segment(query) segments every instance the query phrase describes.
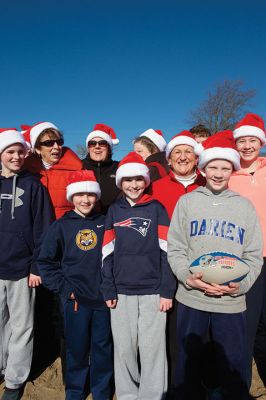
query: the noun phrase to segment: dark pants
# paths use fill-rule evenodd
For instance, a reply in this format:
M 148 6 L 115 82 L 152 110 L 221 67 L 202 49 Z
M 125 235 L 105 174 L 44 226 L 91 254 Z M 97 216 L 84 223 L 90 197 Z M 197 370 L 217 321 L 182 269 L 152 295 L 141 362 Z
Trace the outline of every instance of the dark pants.
M 112 398 L 113 378 L 113 350 L 110 323 L 110 315 L 109 310 L 94 310 L 85 305 L 79 304 L 77 312 L 74 309 L 74 301 L 69 300 L 64 306 L 65 328 L 66 350 L 66 400 L 82 400 L 86 398 L 88 390 L 88 380 L 89 378 L 90 388 L 94 400 L 107 400 Z
M 201 400 L 206 399 L 206 391 L 202 383 L 204 374 L 203 369 L 204 364 L 205 348 L 209 338 L 209 330 L 211 333 L 213 347 L 215 354 L 215 366 L 219 380 L 223 400 L 244 400 L 248 398 L 248 390 L 246 378 L 247 374 L 247 358 L 246 317 L 245 312 L 233 314 L 213 313 L 196 310 L 179 303 L 177 317 L 177 333 L 178 355 L 177 366 L 175 376 L 175 398 L 179 400 Z M 212 364 L 209 368 L 213 368 Z
M 265 385 L 266 382 L 266 345 L 265 341 L 266 337 L 266 279 L 265 274 L 266 262 L 266 258 L 264 258 L 264 263 L 261 274 L 257 279 L 252 287 L 246 295 L 247 311 L 247 327 L 248 349 L 248 383 L 250 388 L 252 380 L 252 363 L 253 353 L 258 369 L 258 371 Z
M 248 373 L 248 379 L 249 385 L 251 385 L 252 377 L 252 357 L 254 357 L 259 374 L 265 386 L 266 386 L 266 269 L 266 258 L 264 258 L 264 264 L 260 275 L 246 296 L 247 306 L 247 315 L 248 337 L 249 366 Z

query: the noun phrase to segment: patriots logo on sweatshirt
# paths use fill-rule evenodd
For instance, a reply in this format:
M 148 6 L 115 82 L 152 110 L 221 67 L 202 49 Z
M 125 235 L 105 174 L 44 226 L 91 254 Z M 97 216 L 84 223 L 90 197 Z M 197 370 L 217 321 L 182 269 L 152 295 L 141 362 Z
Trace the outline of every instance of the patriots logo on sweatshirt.
M 144 237 L 146 236 L 147 232 L 151 222 L 151 220 L 149 219 L 138 217 L 131 217 L 133 218 L 129 218 L 120 222 L 114 223 L 114 226 L 122 227 L 131 228 L 137 231 Z

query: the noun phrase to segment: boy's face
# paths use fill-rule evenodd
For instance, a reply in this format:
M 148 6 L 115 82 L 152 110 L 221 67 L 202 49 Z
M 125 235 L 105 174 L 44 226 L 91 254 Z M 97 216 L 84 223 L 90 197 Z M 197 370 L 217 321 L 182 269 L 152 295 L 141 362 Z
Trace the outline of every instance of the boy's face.
M 211 191 L 216 192 L 220 192 L 228 188 L 228 183 L 231 175 L 233 171 L 233 167 L 231 162 L 226 160 L 217 159 L 217 160 L 210 161 L 205 167 L 204 171 L 206 175 L 206 185 Z
M 123 178 L 121 184 L 122 190 L 126 197 L 128 198 L 135 203 L 141 198 L 146 186 L 145 179 L 141 176 L 137 176 L 133 177 L 127 177 Z
M 15 174 L 20 171 L 24 163 L 24 161 L 26 153 L 25 149 L 23 145 L 18 143 L 7 147 L 1 154 L 2 172 L 3 175 L 10 175 Z
M 97 196 L 93 193 L 87 193 L 83 192 L 85 193 L 78 193 L 73 195 L 72 200 L 74 207 L 74 211 L 80 215 L 85 217 L 86 216 L 91 212 L 95 205 L 97 201 Z

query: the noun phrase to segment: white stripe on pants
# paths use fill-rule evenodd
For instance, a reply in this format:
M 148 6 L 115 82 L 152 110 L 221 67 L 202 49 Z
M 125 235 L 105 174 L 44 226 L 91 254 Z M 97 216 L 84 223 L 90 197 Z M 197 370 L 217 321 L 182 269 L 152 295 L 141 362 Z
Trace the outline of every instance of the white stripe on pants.
M 114 357 L 115 375 L 116 395 L 118 400 L 160 400 L 164 399 L 167 389 L 167 367 L 166 352 L 165 335 L 166 313 L 159 311 L 159 307 L 160 295 L 140 295 L 136 296 L 118 295 L 118 300 L 116 308 L 111 310 L 111 323 L 114 342 Z M 137 357 L 139 350 L 141 369 L 141 375 L 139 371 Z
M 1 347 L 0 368 L 5 374 L 5 380 L 7 388 L 15 389 L 21 387 L 26 380 L 29 374 L 32 360 L 33 340 L 33 326 L 34 310 L 35 290 L 28 287 L 28 277 L 16 281 L 4 280 L 0 280 L 0 343 Z

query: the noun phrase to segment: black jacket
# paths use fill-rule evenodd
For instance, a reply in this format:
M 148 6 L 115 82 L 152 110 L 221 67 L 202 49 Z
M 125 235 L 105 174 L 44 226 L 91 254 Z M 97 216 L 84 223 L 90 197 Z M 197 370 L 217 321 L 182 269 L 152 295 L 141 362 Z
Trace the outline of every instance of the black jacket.
M 98 209 L 101 213 L 106 214 L 110 205 L 116 200 L 120 193 L 120 191 L 117 187 L 115 181 L 115 177 L 119 162 L 118 161 L 114 161 L 110 158 L 101 162 L 93 161 L 88 154 L 85 159 L 82 160 L 83 168 L 89 170 L 93 170 L 95 174 L 96 179 L 100 186 L 101 192 L 101 198 L 99 204 L 100 208 Z

